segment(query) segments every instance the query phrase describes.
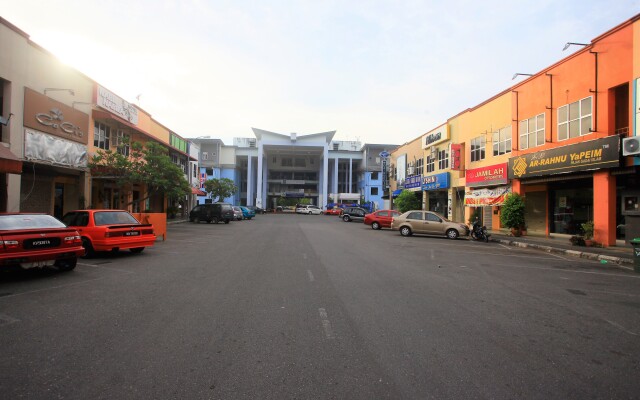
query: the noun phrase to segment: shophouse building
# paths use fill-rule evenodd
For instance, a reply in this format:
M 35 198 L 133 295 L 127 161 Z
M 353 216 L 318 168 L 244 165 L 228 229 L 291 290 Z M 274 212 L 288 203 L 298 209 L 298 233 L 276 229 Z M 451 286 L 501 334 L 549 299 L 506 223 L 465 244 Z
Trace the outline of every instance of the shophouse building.
M 424 150 L 422 145 L 423 141 L 423 135 L 411 141 L 399 146 L 394 150 L 390 152 L 389 163 L 390 161 L 390 195 L 392 202 L 404 189 L 412 192 L 421 202 L 423 209 L 425 208 L 425 198 L 422 191 L 422 181 L 423 177 L 426 172 L 425 163 Z

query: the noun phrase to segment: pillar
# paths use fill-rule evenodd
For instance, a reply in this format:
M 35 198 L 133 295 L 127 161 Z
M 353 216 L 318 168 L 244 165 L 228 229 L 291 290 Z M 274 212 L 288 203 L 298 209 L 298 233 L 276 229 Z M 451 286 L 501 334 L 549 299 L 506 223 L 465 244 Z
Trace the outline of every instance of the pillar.
M 350 157 L 349 162 L 349 167 L 348 188 L 347 193 L 352 193 L 352 160 Z
M 328 193 L 328 145 L 326 142 L 324 145 L 323 157 L 322 172 L 322 189 L 320 202 L 319 206 L 323 209 L 326 209 Z
M 263 198 L 264 194 L 263 187 L 263 145 L 261 140 L 258 146 L 258 160 L 257 185 L 256 206 L 261 208 L 265 208 L 265 205 L 263 203 Z
M 616 243 L 616 178 L 610 174 L 609 170 L 595 171 L 593 177 L 593 204 L 594 240 L 599 243 L 605 246 L 614 246 Z
M 247 206 L 252 206 L 254 205 L 253 196 L 253 182 L 252 177 L 253 173 L 252 162 L 252 158 L 249 154 L 248 158 L 247 171 Z
M 340 158 L 335 158 L 334 160 L 333 181 L 333 187 L 332 192 L 337 196 L 337 193 L 339 193 L 338 184 L 338 173 L 339 165 L 338 167 L 339 159 Z M 334 202 L 338 202 L 338 198 L 334 198 Z

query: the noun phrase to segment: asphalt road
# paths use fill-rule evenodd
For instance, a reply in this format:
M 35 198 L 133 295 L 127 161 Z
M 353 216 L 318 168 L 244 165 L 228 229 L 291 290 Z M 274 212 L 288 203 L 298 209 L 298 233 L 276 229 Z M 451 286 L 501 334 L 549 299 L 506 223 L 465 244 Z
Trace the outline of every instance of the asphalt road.
M 260 215 L 254 220 L 215 225 L 176 224 L 169 227 L 167 240 L 137 255 L 127 253 L 82 260 L 74 272 L 64 273 L 42 270 L 0 274 L 0 397 L 8 399 L 541 399 L 640 398 L 640 275 L 593 262 L 500 245 L 432 237 L 401 237 L 396 231 L 374 231 L 360 223 L 344 223 L 334 216 Z

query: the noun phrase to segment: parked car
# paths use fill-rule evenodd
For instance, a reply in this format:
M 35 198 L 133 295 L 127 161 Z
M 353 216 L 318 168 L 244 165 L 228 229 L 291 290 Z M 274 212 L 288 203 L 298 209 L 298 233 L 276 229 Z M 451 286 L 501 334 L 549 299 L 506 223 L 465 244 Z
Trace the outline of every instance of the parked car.
M 441 215 L 435 212 L 418 210 L 410 210 L 392 219 L 391 229 L 399 231 L 402 236 L 410 236 L 413 234 L 446 235 L 449 239 L 456 239 L 460 236 L 465 236 L 469 235 L 469 227 L 462 223 L 449 221 Z
M 384 227 L 385 228 L 390 228 L 391 224 L 392 218 L 400 215 L 399 211 L 393 210 L 380 210 L 366 215 L 364 219 L 364 225 L 371 225 L 373 230 L 379 230 Z
M 247 208 L 254 211 L 256 215 L 257 214 L 265 214 L 266 212 L 266 210 L 260 207 L 254 206 L 247 206 Z
M 243 213 L 242 209 L 238 206 L 234 206 L 232 207 L 234 214 L 235 220 L 240 221 L 243 219 Z
M 69 212 L 63 216 L 62 222 L 71 228 L 76 229 L 82 238 L 82 244 L 86 251 L 87 256 L 93 256 L 95 252 L 110 251 L 116 252 L 127 249 L 134 253 L 140 253 L 147 247 L 153 246 L 156 239 L 152 224 L 142 224 L 128 212 L 124 210 L 96 209 L 98 210 L 78 210 Z
M 313 214 L 318 215 L 322 214 L 322 210 L 320 207 L 313 205 L 304 205 L 297 207 L 295 211 L 299 214 L 306 214 L 311 215 Z
M 10 267 L 33 268 L 53 265 L 61 271 L 69 271 L 74 269 L 78 258 L 85 254 L 80 235 L 77 230 L 66 226 L 54 217 L 45 214 L 27 213 L 15 213 L 11 214 L 0 214 L 0 267 L 5 268 Z
M 326 215 L 339 215 L 343 212 L 342 208 L 338 207 L 334 207 L 329 209 L 328 209 L 323 213 Z
M 223 220 L 226 225 L 232 220 L 236 218 L 232 208 L 232 205 L 227 203 L 210 203 L 208 204 L 201 204 L 196 206 L 190 211 L 189 216 L 190 222 L 198 223 L 202 221 L 209 223 L 218 223 Z
M 240 206 L 241 211 L 242 209 L 243 217 L 244 219 L 251 220 L 256 214 L 255 210 L 252 209 L 248 207 L 242 206 Z
M 346 222 L 357 221 L 363 221 L 367 213 L 365 209 L 358 207 L 345 207 L 342 211 L 340 215 L 341 219 Z

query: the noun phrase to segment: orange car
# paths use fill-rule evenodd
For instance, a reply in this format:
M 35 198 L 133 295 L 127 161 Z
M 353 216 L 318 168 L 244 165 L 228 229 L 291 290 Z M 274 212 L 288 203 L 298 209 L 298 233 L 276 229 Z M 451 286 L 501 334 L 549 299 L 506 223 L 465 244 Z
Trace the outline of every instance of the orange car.
M 331 209 L 327 209 L 324 213 L 324 215 L 340 215 L 343 209 L 339 207 L 334 207 Z
M 76 230 L 68 227 L 50 215 L 33 213 L 15 213 L 11 214 L 0 214 L 0 267 L 20 267 L 25 269 L 52 265 L 63 271 L 73 270 L 76 266 L 77 258 L 84 255 L 85 251 L 81 244 L 81 238 Z
M 151 224 L 142 224 L 126 210 L 80 210 L 68 212 L 61 220 L 66 225 L 77 230 L 82 238 L 82 243 L 87 252 L 87 256 L 91 256 L 100 251 L 116 251 L 127 249 L 134 253 L 140 253 L 146 248 L 154 245 L 156 238 Z

